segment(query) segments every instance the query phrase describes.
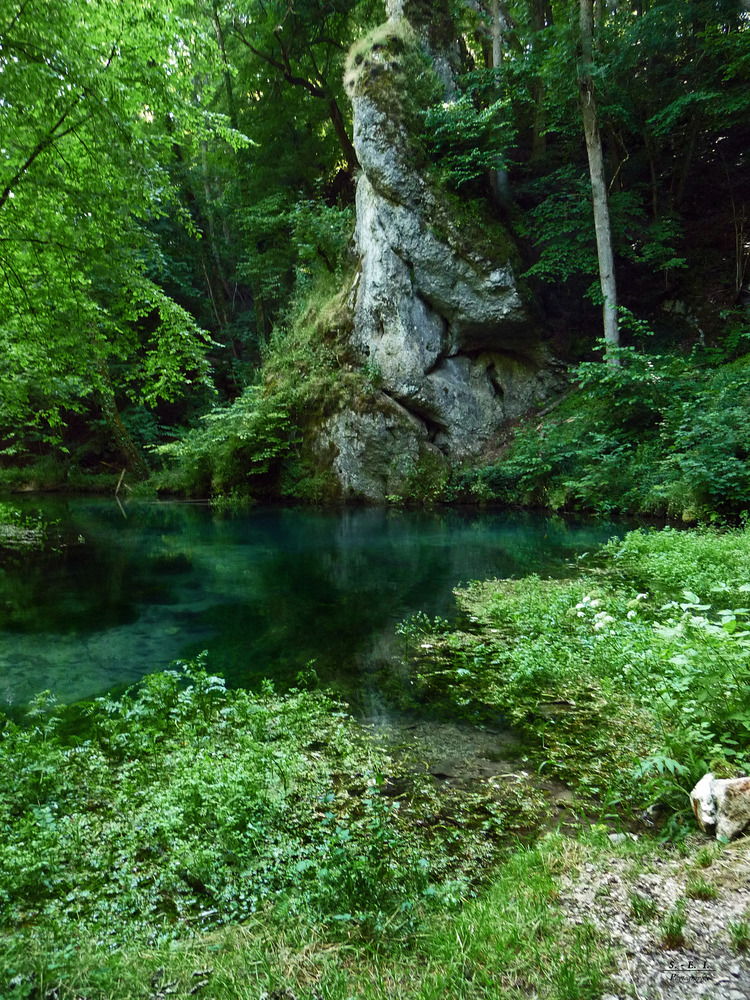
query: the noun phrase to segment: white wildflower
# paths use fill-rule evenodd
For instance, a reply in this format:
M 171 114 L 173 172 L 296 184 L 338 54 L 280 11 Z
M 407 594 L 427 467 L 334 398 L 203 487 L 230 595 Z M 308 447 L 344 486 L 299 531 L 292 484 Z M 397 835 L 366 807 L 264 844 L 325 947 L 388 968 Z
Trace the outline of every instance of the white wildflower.
M 594 630 L 600 630 L 605 628 L 614 621 L 613 617 L 605 612 L 598 612 L 595 616 Z

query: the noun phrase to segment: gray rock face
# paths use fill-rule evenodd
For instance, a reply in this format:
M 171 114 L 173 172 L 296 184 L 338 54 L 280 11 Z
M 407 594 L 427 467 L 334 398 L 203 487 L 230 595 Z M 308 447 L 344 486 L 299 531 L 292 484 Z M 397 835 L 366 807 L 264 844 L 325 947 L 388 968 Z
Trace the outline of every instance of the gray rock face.
M 715 831 L 717 837 L 730 839 L 750 829 L 750 777 L 743 777 L 732 779 L 717 779 L 709 772 L 698 783 L 691 792 L 691 800 L 699 827 L 706 832 L 711 833 Z
M 368 499 L 383 500 L 389 496 L 402 495 L 408 488 L 409 481 L 420 464 L 429 455 L 437 468 L 445 464 L 445 459 L 435 446 L 429 443 L 427 431 L 423 423 L 384 394 L 379 394 L 376 407 L 362 412 L 343 409 L 325 421 L 318 438 L 318 451 L 321 456 L 333 453 L 331 468 L 338 479 L 345 497 L 352 499 Z
M 384 463 L 384 447 L 392 460 L 396 439 L 411 463 L 429 443 L 448 461 L 465 459 L 483 451 L 507 422 L 547 396 L 554 383 L 517 288 L 510 243 L 496 258 L 472 246 L 460 222 L 452 218 L 444 203 L 410 161 L 411 143 L 405 126 L 390 113 L 399 103 L 392 89 L 398 85 L 398 54 L 405 44 L 423 44 L 402 20 L 403 0 L 389 0 L 389 23 L 380 30 L 375 44 L 353 62 L 345 78 L 354 113 L 353 140 L 362 169 L 356 189 L 356 245 L 361 264 L 353 287 L 354 330 L 350 341 L 360 359 L 377 377 L 391 408 L 374 413 L 341 413 L 327 422 L 323 437 L 340 450 L 333 467 L 346 493 L 379 499 L 392 471 Z

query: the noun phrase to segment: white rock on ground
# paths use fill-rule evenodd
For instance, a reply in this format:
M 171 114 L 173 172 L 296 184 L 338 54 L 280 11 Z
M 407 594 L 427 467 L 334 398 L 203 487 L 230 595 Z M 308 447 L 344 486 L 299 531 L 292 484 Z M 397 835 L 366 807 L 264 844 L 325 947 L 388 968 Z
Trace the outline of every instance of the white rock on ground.
M 741 777 L 733 779 L 716 779 L 713 774 L 709 773 L 702 777 L 691 792 L 691 800 L 698 824 L 701 830 L 711 833 L 715 833 L 718 838 L 732 839 L 750 828 L 750 777 Z

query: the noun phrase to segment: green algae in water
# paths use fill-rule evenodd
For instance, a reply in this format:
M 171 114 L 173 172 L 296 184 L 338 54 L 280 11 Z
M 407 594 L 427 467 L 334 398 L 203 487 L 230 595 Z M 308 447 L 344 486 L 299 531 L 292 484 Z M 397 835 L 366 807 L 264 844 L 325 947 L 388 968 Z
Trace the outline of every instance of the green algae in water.
M 210 669 L 223 673 L 229 685 L 257 687 L 265 676 L 286 687 L 311 665 L 323 683 L 333 686 L 358 711 L 367 712 L 382 697 L 374 664 L 382 666 L 397 654 L 394 630 L 398 622 L 417 611 L 453 617 L 452 588 L 469 580 L 535 573 L 561 575 L 576 555 L 624 531 L 613 525 L 513 513 L 411 512 L 377 508 L 324 511 L 282 508 L 226 516 L 202 505 L 132 503 L 122 512 L 114 502 L 71 500 L 43 505 L 48 517 L 59 519 L 66 544 L 60 552 L 23 557 L 0 568 L 0 703 L 22 705 L 40 690 L 51 689 L 64 703 L 93 696 L 208 648 Z

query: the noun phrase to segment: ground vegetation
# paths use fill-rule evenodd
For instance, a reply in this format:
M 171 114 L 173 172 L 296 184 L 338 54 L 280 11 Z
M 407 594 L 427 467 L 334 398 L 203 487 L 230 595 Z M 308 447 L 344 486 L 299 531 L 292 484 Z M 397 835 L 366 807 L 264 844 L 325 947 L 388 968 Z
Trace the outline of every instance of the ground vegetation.
M 460 772 L 424 763 L 423 749 L 362 728 L 305 673 L 291 690 L 229 691 L 201 658 L 149 676 L 136 688 L 65 709 L 48 692 L 1 724 L 0 819 L 4 830 L 0 887 L 1 997 L 157 997 L 210 989 L 213 996 L 433 997 L 449 988 L 456 996 L 509 998 L 528 988 L 554 1000 L 612 994 L 628 966 L 622 954 L 638 939 L 638 976 L 668 976 L 669 962 L 647 957 L 658 946 L 691 956 L 699 906 L 714 908 L 706 962 L 723 953 L 741 981 L 748 928 L 741 847 L 697 839 L 687 791 L 707 768 L 727 777 L 746 769 L 750 752 L 746 673 L 750 560 L 747 529 L 638 530 L 583 558 L 568 578 L 477 582 L 456 592 L 459 611 L 453 621 L 418 615 L 400 625 L 404 665 L 414 678 L 412 712 L 425 703 L 459 717 L 485 741 L 501 716 L 514 734 L 489 777 L 456 780 Z M 618 873 L 603 903 L 603 871 Z

